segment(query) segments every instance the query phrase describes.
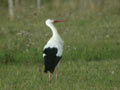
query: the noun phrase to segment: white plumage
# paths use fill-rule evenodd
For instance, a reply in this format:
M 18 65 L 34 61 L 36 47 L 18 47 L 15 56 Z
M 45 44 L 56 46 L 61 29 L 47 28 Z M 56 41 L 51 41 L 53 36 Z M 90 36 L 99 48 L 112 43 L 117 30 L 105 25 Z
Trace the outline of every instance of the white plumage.
M 58 34 L 57 30 L 53 24 L 54 22 L 54 20 L 52 20 L 48 19 L 47 21 L 46 19 L 46 24 L 52 31 L 53 36 L 52 34 L 52 36 L 45 46 L 44 49 L 49 47 L 52 48 L 54 47 L 58 49 L 57 55 L 55 56 L 62 56 L 63 46 L 63 41 L 59 34 Z

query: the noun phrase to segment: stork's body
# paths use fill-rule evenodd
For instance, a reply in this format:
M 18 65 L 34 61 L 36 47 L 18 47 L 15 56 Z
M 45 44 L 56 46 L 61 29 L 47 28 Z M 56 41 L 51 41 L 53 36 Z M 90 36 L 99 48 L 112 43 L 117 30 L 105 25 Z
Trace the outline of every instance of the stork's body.
M 59 20 L 52 20 L 48 19 L 47 21 L 46 19 L 46 25 L 52 30 L 52 34 L 53 34 L 49 41 L 47 43 L 44 47 L 43 51 L 43 55 L 45 68 L 44 72 L 49 72 L 49 80 L 51 80 L 51 75 L 54 71 L 60 60 L 61 60 L 63 48 L 63 41 L 57 31 L 57 30 L 53 24 L 53 23 L 58 22 L 63 22 Z M 57 78 L 57 71 L 56 73 L 56 80 Z

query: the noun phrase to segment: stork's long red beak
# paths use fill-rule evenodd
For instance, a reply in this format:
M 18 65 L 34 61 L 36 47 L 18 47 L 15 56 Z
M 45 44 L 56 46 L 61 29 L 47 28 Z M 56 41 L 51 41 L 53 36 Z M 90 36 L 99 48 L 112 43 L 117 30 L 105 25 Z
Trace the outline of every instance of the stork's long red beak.
M 67 20 L 54 20 L 54 23 L 61 22 L 65 22 Z

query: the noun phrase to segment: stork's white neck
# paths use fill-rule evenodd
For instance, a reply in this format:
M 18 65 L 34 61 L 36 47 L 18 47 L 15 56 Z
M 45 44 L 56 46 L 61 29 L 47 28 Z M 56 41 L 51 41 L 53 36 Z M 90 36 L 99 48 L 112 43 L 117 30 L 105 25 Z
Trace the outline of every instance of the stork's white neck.
M 56 37 L 59 36 L 59 35 L 55 26 L 51 23 L 47 26 L 51 29 L 53 35 L 52 36 L 52 37 Z

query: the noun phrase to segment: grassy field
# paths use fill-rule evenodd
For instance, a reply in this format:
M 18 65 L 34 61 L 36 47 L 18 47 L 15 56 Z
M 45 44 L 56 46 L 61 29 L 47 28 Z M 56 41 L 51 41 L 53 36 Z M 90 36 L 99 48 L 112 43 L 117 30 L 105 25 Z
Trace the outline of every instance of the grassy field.
M 120 88 L 120 80 L 119 78 L 120 74 L 119 67 L 120 69 L 120 64 L 119 60 L 114 60 L 96 61 L 98 62 L 94 61 L 89 62 L 78 60 L 80 61 L 68 61 L 66 62 L 62 61 L 62 62 L 59 69 L 59 74 L 58 81 L 55 81 L 55 77 L 53 77 L 53 80 L 49 85 L 48 80 L 48 75 L 43 73 L 43 71 L 39 68 L 41 68 L 39 64 L 40 63 L 28 63 L 14 64 L 10 64 L 6 65 L 2 64 L 0 66 L 0 72 L 1 70 L 0 77 L 0 89 L 3 90 L 43 90 L 119 90 Z
M 0 16 L 0 90 L 120 90 L 120 49 L 120 14 L 118 5 L 112 7 L 112 6 L 101 8 L 96 8 L 88 9 L 83 8 L 81 9 L 77 9 L 76 4 L 73 3 L 67 6 L 65 2 L 61 8 L 58 4 L 59 7 L 56 6 L 52 7 L 48 6 L 42 7 L 40 11 L 34 9 L 34 7 L 26 8 L 27 7 L 21 8 L 17 8 L 15 12 L 15 19 L 11 21 L 8 16 L 7 9 L 0 8 L 1 11 Z M 53 81 L 50 83 L 48 83 L 48 75 L 42 72 L 44 68 L 43 66 L 42 51 L 43 47 L 48 40 L 52 35 L 50 30 L 45 24 L 45 20 L 49 18 L 58 19 L 67 19 L 67 21 L 63 23 L 56 24 L 55 26 L 57 27 L 60 34 L 64 41 L 64 48 L 63 57 L 59 67 L 58 81 L 55 81 L 55 77 L 53 75 Z

